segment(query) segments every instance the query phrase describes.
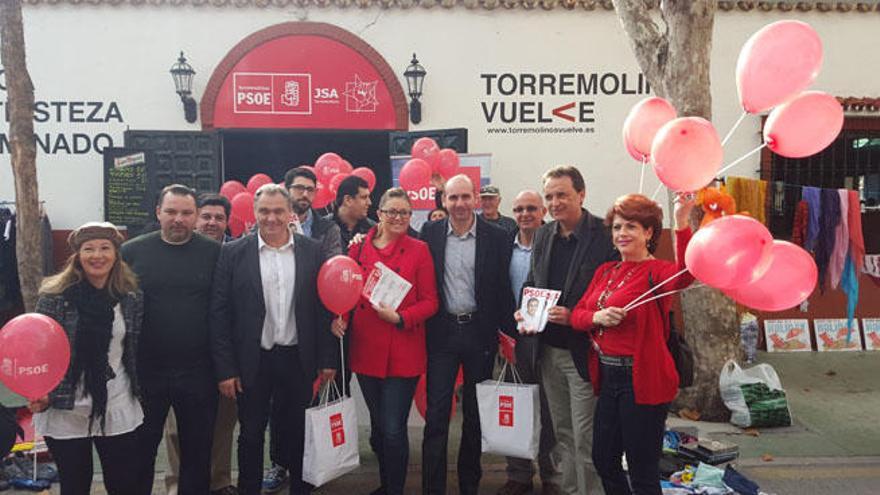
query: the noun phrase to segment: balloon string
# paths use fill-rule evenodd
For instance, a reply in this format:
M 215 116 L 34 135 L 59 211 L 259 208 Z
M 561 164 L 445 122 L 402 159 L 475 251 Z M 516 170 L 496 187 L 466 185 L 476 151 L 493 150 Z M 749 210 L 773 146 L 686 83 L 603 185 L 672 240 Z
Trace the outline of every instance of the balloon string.
M 727 143 L 732 136 L 735 131 L 739 126 L 747 115 L 747 111 L 743 111 L 742 113 L 733 126 L 728 132 L 721 142 L 722 148 Z
M 628 311 L 632 310 L 638 307 L 651 301 L 665 297 L 674 294 L 679 293 L 699 287 L 703 287 L 703 283 L 697 283 L 688 287 L 681 289 L 674 290 L 658 294 L 650 298 L 643 300 L 636 304 L 631 305 L 624 309 Z
M 654 192 L 651 197 L 651 200 L 654 201 L 657 195 L 664 186 L 662 183 L 660 184 L 659 184 Z
M 647 162 L 647 160 L 645 156 L 642 157 L 641 166 L 641 171 L 639 185 L 639 191 L 638 189 L 639 194 L 642 194 L 645 174 L 645 170 Z
M 721 169 L 716 173 L 716 177 L 719 177 L 725 172 L 736 165 L 740 163 L 752 155 L 760 151 L 765 147 L 766 147 L 766 143 L 762 143 L 762 144 L 739 158 L 735 160 Z
M 671 276 L 662 282 L 658 284 L 639 296 L 635 299 L 626 305 L 623 309 L 628 310 L 640 300 L 654 292 L 661 287 L 676 278 L 688 271 L 688 269 L 684 268 L 675 274 Z

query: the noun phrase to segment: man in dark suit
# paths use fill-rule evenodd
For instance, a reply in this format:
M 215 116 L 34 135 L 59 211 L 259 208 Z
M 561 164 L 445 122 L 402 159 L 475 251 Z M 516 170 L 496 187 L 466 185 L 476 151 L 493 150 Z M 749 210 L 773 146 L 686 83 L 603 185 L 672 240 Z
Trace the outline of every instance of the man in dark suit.
M 466 175 L 457 175 L 446 183 L 445 204 L 450 213 L 449 218 L 424 224 L 420 237 L 428 244 L 434 262 L 441 303 L 440 310 L 427 323 L 427 406 L 423 448 L 423 494 L 446 494 L 447 452 L 450 412 L 456 377 L 460 364 L 464 371 L 462 436 L 458 459 L 459 493 L 466 495 L 477 495 L 480 477 L 481 434 L 475 385 L 491 377 L 499 329 L 512 333 L 515 324 L 512 317 L 514 305 L 508 272 L 511 254 L 511 245 L 506 232 L 475 215 L 476 195 L 472 181 Z
M 290 494 L 309 493 L 310 487 L 301 481 L 304 434 L 304 413 L 312 394 L 311 386 L 320 369 L 322 380 L 333 380 L 338 360 L 335 341 L 329 331 L 330 315 L 323 307 L 317 296 L 317 274 L 324 260 L 319 242 L 290 231 L 289 226 L 293 215 L 287 190 L 276 184 L 266 184 L 255 195 L 255 213 L 258 231 L 223 246 L 216 268 L 211 306 L 211 344 L 220 393 L 237 400 L 240 431 L 238 443 L 239 491 L 242 495 L 258 495 L 261 489 L 264 437 L 272 401 L 280 408 L 283 421 L 277 424 L 289 464 L 287 468 L 291 473 Z
M 545 173 L 543 178 L 544 202 L 554 220 L 539 228 L 534 237 L 530 272 L 525 285 L 563 291 L 556 306 L 550 308 L 548 322 L 540 338 L 540 374 L 554 426 L 562 476 L 562 492 L 566 494 L 603 494 L 600 481 L 591 460 L 592 440 L 592 422 L 595 400 L 587 369 L 587 358 L 590 342 L 587 333 L 575 332 L 570 325 L 570 314 L 592 280 L 595 269 L 604 262 L 620 258 L 612 244 L 610 234 L 600 218 L 591 214 L 582 206 L 586 195 L 584 178 L 574 166 L 558 166 Z

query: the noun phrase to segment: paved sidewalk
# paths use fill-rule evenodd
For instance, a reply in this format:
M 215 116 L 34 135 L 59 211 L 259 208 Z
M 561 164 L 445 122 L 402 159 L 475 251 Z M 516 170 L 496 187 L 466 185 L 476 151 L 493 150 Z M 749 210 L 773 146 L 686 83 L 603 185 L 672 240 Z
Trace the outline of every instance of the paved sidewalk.
M 759 354 L 759 361 L 772 364 L 777 371 L 787 392 L 794 423 L 791 427 L 759 430 L 758 436 L 752 436 L 727 423 L 692 422 L 670 417 L 669 425 L 687 424 L 697 426 L 701 436 L 732 441 L 740 446 L 742 456 L 738 463 L 742 472 L 756 481 L 768 493 L 808 495 L 838 493 L 861 495 L 880 493 L 880 424 L 877 418 L 880 407 L 880 353 L 825 353 Z M 378 484 L 378 467 L 367 442 L 368 430 L 362 426 L 359 435 L 362 465 L 358 470 L 323 487 L 315 493 L 331 495 L 352 495 L 371 492 Z M 485 455 L 483 459 L 484 476 L 480 493 L 494 494 L 506 480 L 504 460 L 499 456 Z M 406 493 L 420 493 L 421 428 L 411 427 L 410 432 L 410 471 Z M 453 453 L 457 451 L 459 435 L 450 435 L 450 454 L 449 494 L 457 494 Z M 160 450 L 154 494 L 164 494 L 162 475 L 166 465 L 163 446 Z M 105 494 L 98 473 L 93 494 Z M 0 402 L 9 403 L 9 396 L 0 391 Z M 459 432 L 460 420 L 456 420 L 452 432 Z M 51 493 L 59 493 L 56 484 Z

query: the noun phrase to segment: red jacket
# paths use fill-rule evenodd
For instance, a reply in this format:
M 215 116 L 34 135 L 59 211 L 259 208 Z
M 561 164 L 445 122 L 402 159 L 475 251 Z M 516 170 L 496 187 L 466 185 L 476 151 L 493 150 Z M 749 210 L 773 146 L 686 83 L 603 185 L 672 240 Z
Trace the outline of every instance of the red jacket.
M 600 337 L 597 327 L 593 323 L 593 315 L 598 309 L 597 302 L 602 292 L 608 287 L 614 288 L 630 274 L 626 282 L 614 290 L 605 303 L 606 307 L 623 307 L 650 289 L 649 276 L 655 286 L 666 280 L 685 267 L 684 254 L 691 235 L 690 229 L 676 231 L 676 263 L 665 260 L 656 259 L 639 262 L 608 262 L 597 268 L 592 282 L 572 312 L 571 319 L 572 327 L 578 331 L 592 331 L 594 342 L 608 354 L 613 355 L 628 354 L 624 352 L 608 352 L 606 348 L 614 349 L 627 347 L 633 349 L 633 386 L 636 404 L 659 404 L 671 402 L 678 392 L 679 378 L 667 346 L 669 331 L 666 319 L 674 299 L 669 295 L 646 303 L 628 311 L 626 318 L 618 326 L 605 329 Z M 669 291 L 685 288 L 695 280 L 688 271 L 641 300 Z M 594 348 L 590 351 L 588 361 L 594 391 L 598 395 L 601 382 L 598 355 Z M 607 338 L 606 347 L 601 345 Z
M 436 313 L 439 304 L 433 262 L 426 243 L 404 234 L 396 241 L 380 250 L 373 245 L 372 240 L 376 232 L 375 226 L 360 244 L 354 245 L 349 249 L 349 256 L 359 262 L 366 278 L 373 269 L 375 262 L 380 261 L 414 285 L 399 306 L 398 312 L 403 318 L 405 328 L 399 328 L 380 319 L 368 300 L 362 297 L 355 309 L 351 327 L 350 354 L 350 365 L 353 372 L 379 378 L 392 377 L 414 377 L 423 374 L 426 369 L 425 321 Z

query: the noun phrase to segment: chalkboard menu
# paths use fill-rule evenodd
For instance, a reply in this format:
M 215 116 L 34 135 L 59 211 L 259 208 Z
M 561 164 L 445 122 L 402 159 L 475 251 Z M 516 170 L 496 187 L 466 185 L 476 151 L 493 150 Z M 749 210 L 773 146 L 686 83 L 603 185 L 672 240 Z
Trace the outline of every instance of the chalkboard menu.
M 154 192 L 148 171 L 152 157 L 148 151 L 119 148 L 106 148 L 104 152 L 104 216 L 106 220 L 120 227 L 125 226 L 131 235 L 135 235 L 154 219 Z

